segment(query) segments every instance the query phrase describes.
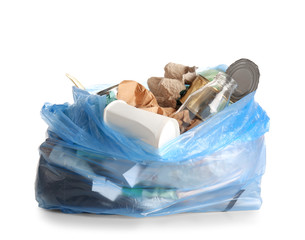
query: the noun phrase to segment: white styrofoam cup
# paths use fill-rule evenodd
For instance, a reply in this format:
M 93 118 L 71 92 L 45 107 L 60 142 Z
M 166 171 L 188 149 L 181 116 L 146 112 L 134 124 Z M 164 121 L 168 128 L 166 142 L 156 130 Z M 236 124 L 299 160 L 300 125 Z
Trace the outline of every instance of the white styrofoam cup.
M 159 148 L 171 140 L 179 136 L 180 134 L 179 125 L 177 120 L 169 117 L 139 109 L 128 104 L 124 101 L 120 100 L 115 100 L 106 107 L 104 111 L 104 122 L 111 128 L 117 131 L 122 133 L 127 136 L 137 138 L 157 148 Z

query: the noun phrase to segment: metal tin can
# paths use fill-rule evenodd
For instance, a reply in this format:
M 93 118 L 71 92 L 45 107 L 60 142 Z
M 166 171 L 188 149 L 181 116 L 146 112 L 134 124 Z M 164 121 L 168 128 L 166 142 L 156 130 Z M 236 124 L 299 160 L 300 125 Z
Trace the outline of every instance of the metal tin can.
M 260 74 L 258 67 L 255 63 L 247 59 L 240 59 L 230 65 L 226 71 L 226 73 L 232 77 L 238 84 L 238 86 L 234 92 L 231 97 L 231 102 L 235 102 L 239 100 L 248 94 L 256 90 L 258 86 Z

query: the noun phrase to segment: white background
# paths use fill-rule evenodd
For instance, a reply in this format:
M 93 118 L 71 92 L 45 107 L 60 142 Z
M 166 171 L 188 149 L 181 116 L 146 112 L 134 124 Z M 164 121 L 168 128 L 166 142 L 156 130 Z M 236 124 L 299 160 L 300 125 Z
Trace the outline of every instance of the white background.
M 1 132 L 1 181 L 0 212 L 2 220 L 0 235 L 1 239 L 180 239 L 274 239 L 281 237 L 285 239 L 304 239 L 304 183 L 305 159 L 304 132 L 305 43 L 304 30 L 305 16 L 302 1 L 150 1 L 12 1 L 0 1 L 0 30 Z M 170 61 L 187 65 L 205 67 L 222 63 L 229 64 L 242 57 L 249 58 L 260 67 L 261 77 L 256 99 L 267 112 L 271 119 L 270 131 L 267 135 L 267 167 L 262 183 L 263 206 L 259 211 L 220 213 L 182 214 L 170 216 L 139 219 L 115 216 L 100 216 L 85 214 L 71 215 L 39 209 L 34 198 L 34 184 L 38 159 L 38 145 L 44 141 L 47 126 L 40 117 L 40 109 L 45 102 L 60 103 L 72 101 L 71 89 L 72 84 L 65 76 L 66 71 L 76 77 L 86 86 L 98 83 L 117 83 L 125 79 L 143 81 L 152 76 L 163 76 L 163 66 Z

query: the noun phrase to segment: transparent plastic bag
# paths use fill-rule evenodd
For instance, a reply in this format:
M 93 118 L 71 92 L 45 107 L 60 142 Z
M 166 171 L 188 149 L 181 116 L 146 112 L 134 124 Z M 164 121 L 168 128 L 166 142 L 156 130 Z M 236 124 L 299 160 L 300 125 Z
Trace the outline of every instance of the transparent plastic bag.
M 259 209 L 261 205 L 260 188 L 261 178 L 265 169 L 265 147 L 264 134 L 269 130 L 269 119 L 265 112 L 254 100 L 255 93 L 250 94 L 204 122 L 173 140 L 158 150 L 137 139 L 128 138 L 123 135 L 108 128 L 103 121 L 103 111 L 106 105 L 106 96 L 92 95 L 85 91 L 73 87 L 74 105 L 65 104 L 59 105 L 45 104 L 40 113 L 49 126 L 47 140 L 39 147 L 40 157 L 36 181 L 36 199 L 41 207 L 48 209 L 58 209 L 64 212 L 75 213 L 84 212 L 102 214 L 117 214 L 137 217 L 165 215 L 183 212 L 197 212 Z

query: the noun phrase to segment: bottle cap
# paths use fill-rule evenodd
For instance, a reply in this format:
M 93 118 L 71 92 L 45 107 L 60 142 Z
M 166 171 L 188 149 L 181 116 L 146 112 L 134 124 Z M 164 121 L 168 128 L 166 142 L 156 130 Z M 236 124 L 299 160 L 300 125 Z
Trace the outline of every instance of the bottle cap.
M 256 90 L 258 86 L 260 74 L 258 67 L 255 63 L 247 59 L 240 59 L 235 62 L 229 66 L 226 72 L 229 75 L 236 81 L 238 85 L 231 97 L 231 101 L 235 102 L 239 100 L 248 94 Z

